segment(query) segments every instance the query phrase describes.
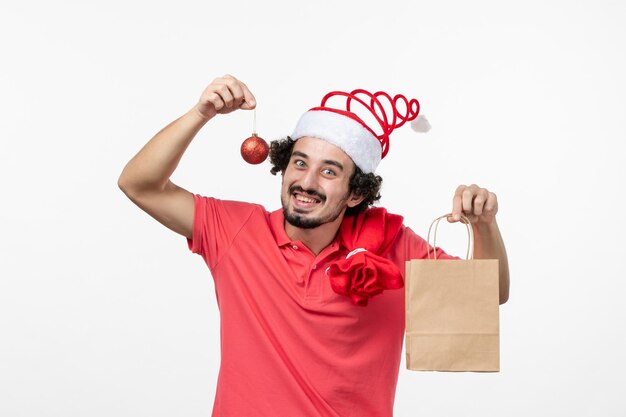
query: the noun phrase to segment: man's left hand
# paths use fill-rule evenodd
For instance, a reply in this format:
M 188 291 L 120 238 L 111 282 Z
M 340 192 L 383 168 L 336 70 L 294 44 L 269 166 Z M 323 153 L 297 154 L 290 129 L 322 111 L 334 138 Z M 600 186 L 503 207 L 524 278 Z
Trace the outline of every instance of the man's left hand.
M 456 190 L 453 200 L 452 216 L 447 218 L 449 222 L 458 222 L 461 218 L 461 214 L 465 215 L 471 223 L 483 223 L 490 224 L 495 221 L 495 216 L 498 210 L 498 204 L 496 195 L 484 188 L 480 188 L 476 183 L 469 186 L 460 185 Z

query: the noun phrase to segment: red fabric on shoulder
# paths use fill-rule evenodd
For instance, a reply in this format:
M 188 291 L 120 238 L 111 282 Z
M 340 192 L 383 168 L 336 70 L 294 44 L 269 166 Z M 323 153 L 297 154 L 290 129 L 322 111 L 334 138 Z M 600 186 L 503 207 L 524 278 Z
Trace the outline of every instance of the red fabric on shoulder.
M 370 298 L 388 289 L 398 289 L 403 287 L 403 281 L 401 273 L 395 264 L 383 257 L 387 253 L 394 242 L 402 226 L 403 216 L 387 213 L 385 208 L 371 208 L 356 216 L 346 216 L 340 228 L 340 240 L 342 245 L 351 251 L 346 258 L 333 263 L 327 271 L 333 290 L 338 293 L 350 297 L 356 305 L 366 306 Z

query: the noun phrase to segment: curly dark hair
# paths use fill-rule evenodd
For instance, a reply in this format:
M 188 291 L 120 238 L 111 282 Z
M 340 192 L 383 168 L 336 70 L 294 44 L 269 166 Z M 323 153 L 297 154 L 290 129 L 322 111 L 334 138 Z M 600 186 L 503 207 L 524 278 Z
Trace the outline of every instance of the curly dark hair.
M 363 201 L 356 206 L 347 208 L 346 215 L 355 215 L 364 211 L 381 198 L 380 191 L 382 184 L 382 178 L 372 173 L 365 174 L 360 168 L 354 165 L 355 169 L 349 180 L 349 191 L 356 195 L 365 197 Z M 284 139 L 272 141 L 270 145 L 270 152 L 269 150 L 270 161 L 273 166 L 270 171 L 274 175 L 280 172 L 282 174 L 286 169 L 290 160 L 295 141 L 288 136 Z

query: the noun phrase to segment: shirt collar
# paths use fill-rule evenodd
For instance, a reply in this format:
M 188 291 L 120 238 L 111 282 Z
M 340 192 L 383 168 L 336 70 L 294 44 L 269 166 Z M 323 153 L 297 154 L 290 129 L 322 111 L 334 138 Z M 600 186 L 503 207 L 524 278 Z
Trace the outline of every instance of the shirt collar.
M 284 225 L 284 219 L 283 208 L 277 210 L 270 213 L 270 226 L 276 242 L 278 246 L 283 246 L 291 243 L 291 239 L 289 237 L 286 233 Z
M 279 209 L 270 213 L 270 226 L 271 230 L 276 242 L 279 247 L 287 245 L 291 245 L 293 242 L 286 233 L 285 228 L 285 221 L 284 216 L 283 209 Z M 337 235 L 329 247 L 338 249 L 341 246 L 340 241 L 339 232 Z

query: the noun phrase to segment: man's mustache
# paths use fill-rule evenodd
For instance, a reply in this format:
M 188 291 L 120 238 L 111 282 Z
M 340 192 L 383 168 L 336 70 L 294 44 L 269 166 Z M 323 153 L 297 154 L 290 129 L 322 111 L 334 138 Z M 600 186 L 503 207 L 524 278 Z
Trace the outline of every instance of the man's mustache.
M 312 189 L 306 190 L 301 187 L 301 186 L 294 185 L 289 188 L 289 193 L 292 194 L 295 192 L 298 192 L 319 198 L 321 202 L 325 202 L 327 198 L 325 195 L 317 191 Z

